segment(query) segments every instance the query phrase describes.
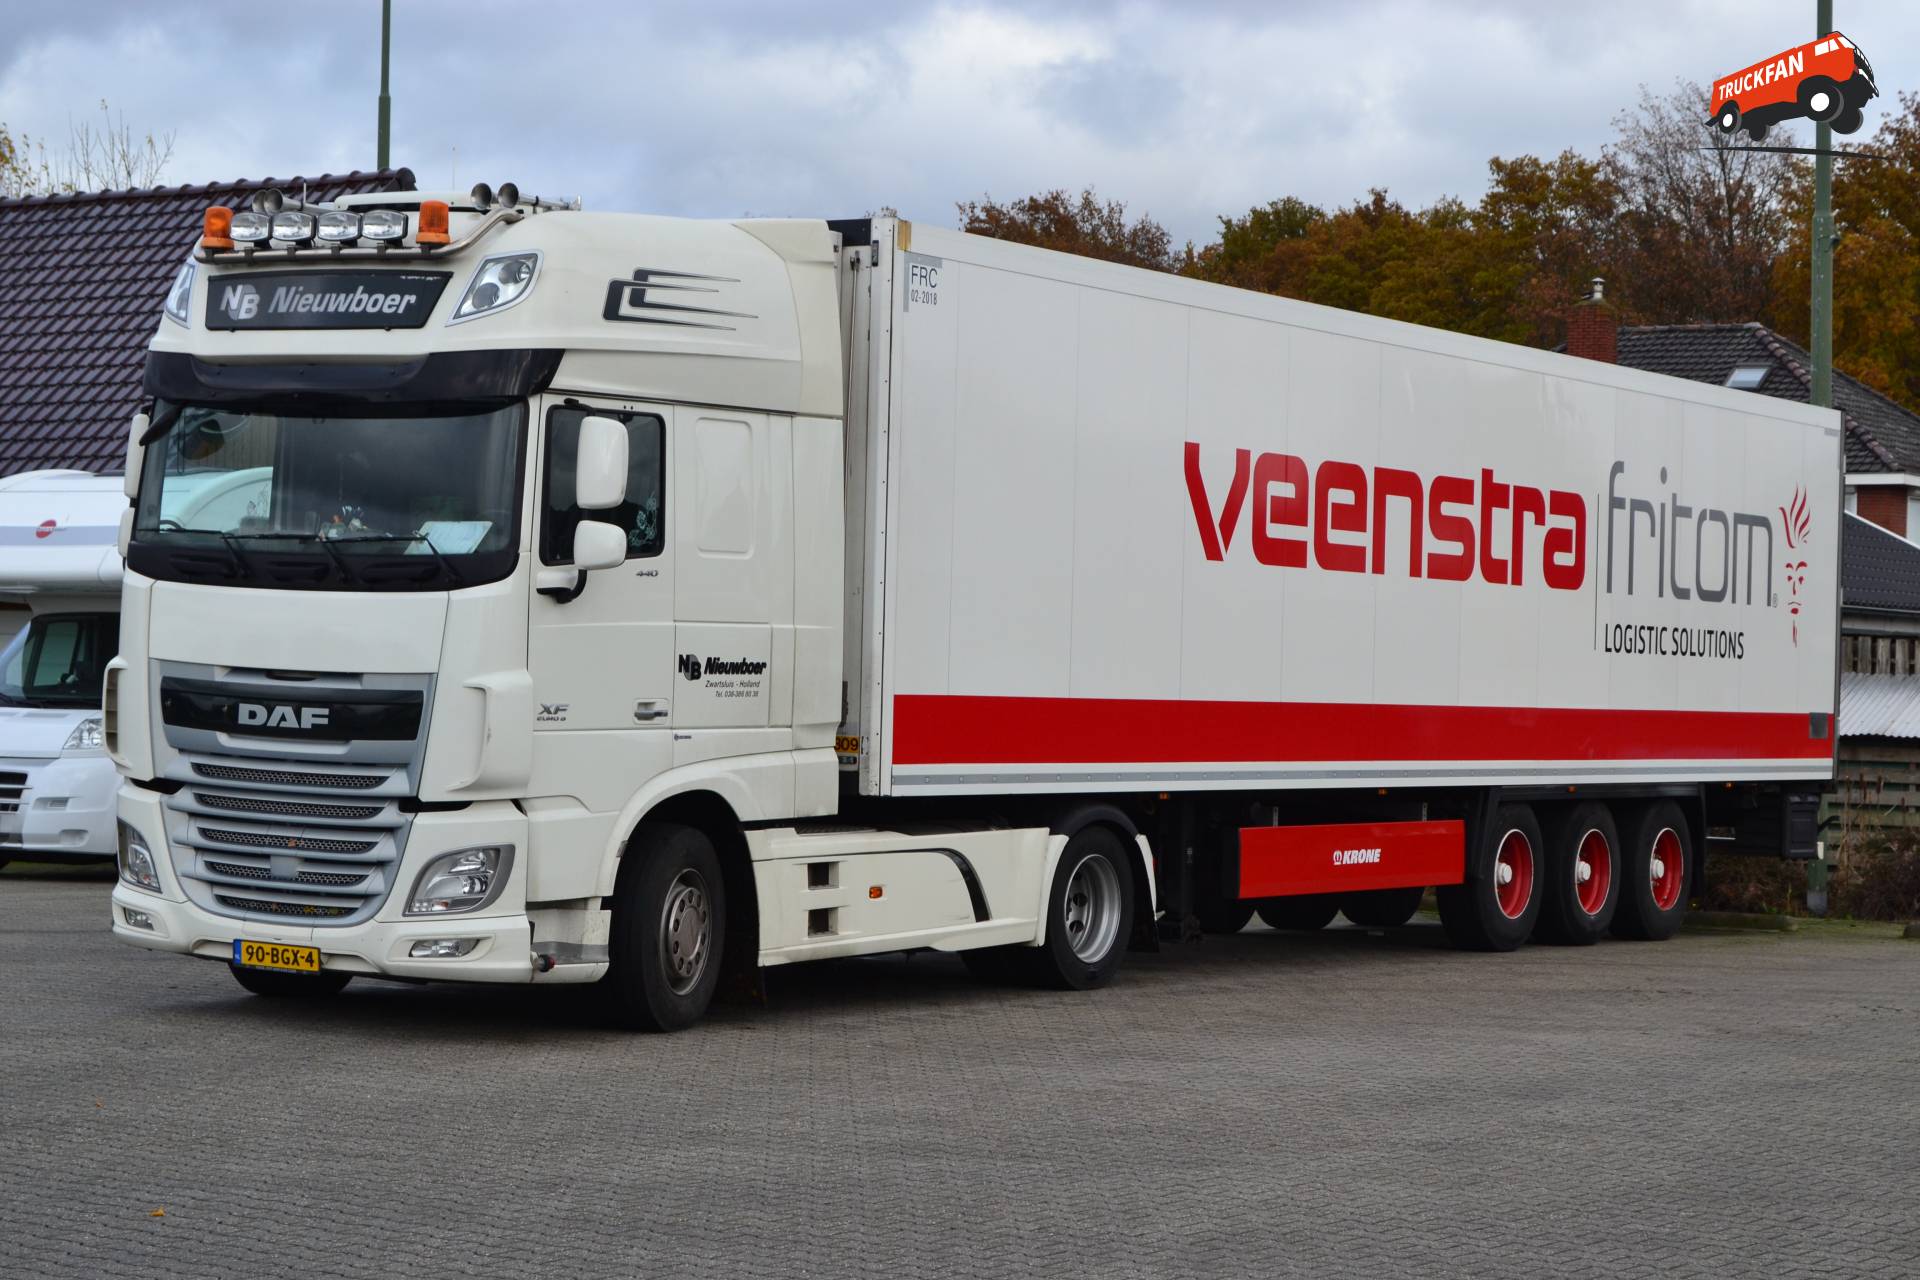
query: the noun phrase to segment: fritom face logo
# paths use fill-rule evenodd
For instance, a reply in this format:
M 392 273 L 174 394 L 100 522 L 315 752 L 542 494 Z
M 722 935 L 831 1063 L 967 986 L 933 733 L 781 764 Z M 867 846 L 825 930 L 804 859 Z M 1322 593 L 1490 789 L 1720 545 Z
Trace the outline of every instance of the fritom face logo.
M 243 727 L 259 727 L 300 730 L 310 730 L 327 727 L 331 709 L 324 707 L 305 706 L 299 707 L 283 704 L 260 704 L 241 702 L 235 705 L 236 722 Z

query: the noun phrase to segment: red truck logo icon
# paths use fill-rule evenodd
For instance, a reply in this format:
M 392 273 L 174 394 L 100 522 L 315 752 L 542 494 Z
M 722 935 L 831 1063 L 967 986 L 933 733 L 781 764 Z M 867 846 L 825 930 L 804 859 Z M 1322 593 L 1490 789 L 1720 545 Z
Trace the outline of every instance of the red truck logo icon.
M 1863 108 L 1878 92 L 1871 66 L 1857 46 L 1843 34 L 1835 32 L 1714 82 L 1707 125 L 1727 136 L 1744 129 L 1754 144 L 1762 142 L 1773 125 L 1796 117 L 1829 124 L 1836 133 L 1853 134 L 1863 125 Z

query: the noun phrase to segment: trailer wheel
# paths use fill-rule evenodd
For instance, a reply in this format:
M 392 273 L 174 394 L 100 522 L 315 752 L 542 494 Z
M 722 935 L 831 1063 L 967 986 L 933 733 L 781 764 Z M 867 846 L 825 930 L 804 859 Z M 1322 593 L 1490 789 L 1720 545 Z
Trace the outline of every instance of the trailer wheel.
M 1672 936 L 1684 918 L 1689 886 L 1690 832 L 1681 807 L 1669 800 L 1641 808 L 1629 823 L 1618 908 L 1610 928 L 1617 937 L 1645 940 L 1664 940 Z
M 1604 936 L 1614 917 L 1619 900 L 1622 877 L 1620 841 L 1614 820 L 1605 805 L 1588 802 L 1572 806 L 1553 823 L 1547 838 L 1544 885 L 1537 934 L 1544 940 L 1571 945 L 1591 945 Z
M 1342 895 L 1339 900 L 1340 913 L 1354 924 L 1366 928 L 1395 928 L 1406 924 L 1418 910 L 1425 893 L 1424 887 L 1360 892 Z
M 345 988 L 351 980 L 353 974 L 326 970 L 316 973 L 279 972 L 229 964 L 230 970 L 237 983 L 252 994 L 268 997 L 290 999 L 315 999 L 333 996 Z
M 1325 894 L 1285 897 L 1262 900 L 1256 907 L 1261 920 L 1271 928 L 1277 930 L 1317 931 L 1325 928 L 1339 911 L 1341 902 L 1336 895 Z
M 1194 910 L 1203 930 L 1207 933 L 1229 935 L 1242 931 L 1254 916 L 1255 908 L 1252 903 L 1240 900 L 1215 899 L 1196 903 Z
M 700 830 L 679 824 L 645 823 L 638 829 L 625 855 L 615 893 L 610 939 L 610 968 L 604 980 L 616 1020 L 635 1029 L 670 1031 L 686 1027 L 704 1015 L 718 984 L 725 938 L 725 886 L 712 841 Z
M 1085 990 L 1105 985 L 1117 971 L 1132 931 L 1133 887 L 1127 851 L 1120 837 L 1110 827 L 1089 826 L 1069 840 L 1059 860 L 1048 895 L 1045 939 L 1039 947 L 1015 949 L 1016 958 L 1038 984 L 1067 989 Z
M 1809 119 L 1817 123 L 1829 123 L 1845 109 L 1846 103 L 1840 86 L 1829 77 L 1814 76 L 1801 83 L 1797 94 L 1798 104 Z
M 1495 822 L 1481 848 L 1472 855 L 1463 884 L 1439 887 L 1437 894 L 1442 922 L 1453 944 L 1466 950 L 1513 951 L 1528 939 L 1540 912 L 1542 836 L 1536 817 L 1527 805 L 1509 804 L 1498 807 Z

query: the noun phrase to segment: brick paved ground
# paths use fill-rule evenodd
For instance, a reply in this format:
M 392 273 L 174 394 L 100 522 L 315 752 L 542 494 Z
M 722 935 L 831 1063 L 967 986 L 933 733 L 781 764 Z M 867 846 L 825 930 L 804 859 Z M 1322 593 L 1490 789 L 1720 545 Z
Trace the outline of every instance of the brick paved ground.
M 982 989 L 948 957 L 850 962 L 776 974 L 770 1009 L 732 1008 L 677 1038 L 635 1037 L 599 1029 L 584 1002 L 550 993 L 357 984 L 328 1007 L 296 1009 L 244 995 L 219 966 L 120 947 L 102 931 L 107 884 L 0 879 L 0 1276 L 956 1276 L 1915 1276 L 1920 1259 L 1920 944 L 1775 935 L 1685 936 L 1673 942 L 1471 957 L 1443 949 L 1436 928 L 1298 938 L 1260 932 L 1132 962 L 1116 988 L 1089 996 Z

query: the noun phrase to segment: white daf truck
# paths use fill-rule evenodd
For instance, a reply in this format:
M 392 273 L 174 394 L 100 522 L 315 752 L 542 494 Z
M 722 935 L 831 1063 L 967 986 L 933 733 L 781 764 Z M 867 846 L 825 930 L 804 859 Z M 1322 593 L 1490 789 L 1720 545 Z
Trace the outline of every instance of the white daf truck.
M 1405 922 L 1432 885 L 1450 936 L 1477 949 L 1671 933 L 1708 847 L 1808 855 L 1816 793 L 1832 771 L 1841 425 L 1836 413 L 888 219 L 704 221 L 587 212 L 478 188 L 470 196 L 370 195 L 312 208 L 270 195 L 246 213 L 211 209 L 153 340 L 128 463 L 123 641 L 106 679 L 106 744 L 123 773 L 114 932 L 133 944 L 225 962 L 256 993 L 325 995 L 354 978 L 601 984 L 633 1025 L 673 1029 L 700 1017 L 724 971 L 923 947 L 960 953 L 981 974 L 1087 988 L 1107 981 L 1127 948 L 1216 928 Z M 175 486 L 265 467 L 267 500 L 230 519 L 169 516 Z

